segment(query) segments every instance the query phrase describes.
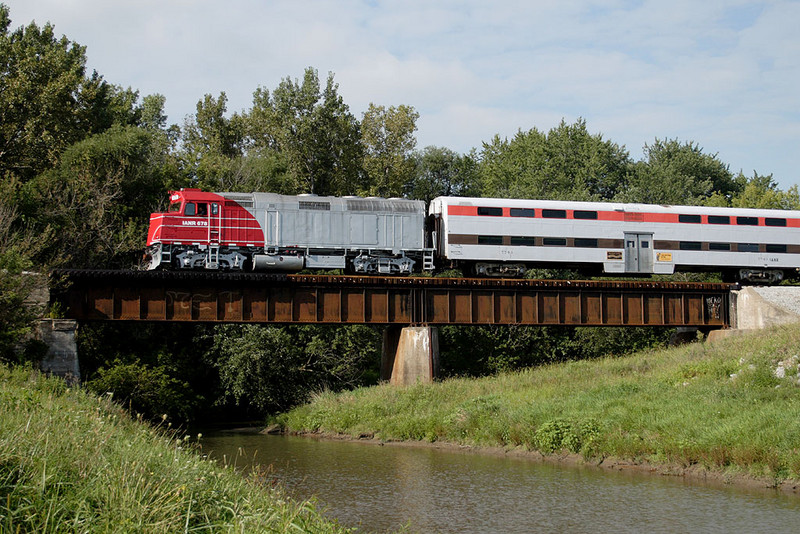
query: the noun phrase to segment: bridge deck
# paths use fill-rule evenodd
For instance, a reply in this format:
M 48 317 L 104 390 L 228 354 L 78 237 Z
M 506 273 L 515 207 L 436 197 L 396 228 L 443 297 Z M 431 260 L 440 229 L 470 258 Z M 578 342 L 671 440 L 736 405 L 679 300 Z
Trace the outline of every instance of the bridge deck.
M 231 273 L 63 270 L 52 273 L 53 300 L 61 303 L 68 318 L 80 320 L 238 322 L 269 323 L 483 325 L 667 326 L 690 326 L 720 328 L 729 326 L 729 284 L 645 282 L 637 281 L 581 281 L 383 277 Z

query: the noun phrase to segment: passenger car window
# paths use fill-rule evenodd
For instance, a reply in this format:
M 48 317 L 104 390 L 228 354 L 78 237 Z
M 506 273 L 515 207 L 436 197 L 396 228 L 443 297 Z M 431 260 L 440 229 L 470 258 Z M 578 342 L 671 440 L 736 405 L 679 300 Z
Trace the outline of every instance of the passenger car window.
M 478 207 L 477 210 L 478 215 L 485 216 L 502 216 L 502 208 L 496 207 Z
M 495 236 L 491 235 L 487 236 L 480 235 L 482 236 L 478 236 L 478 244 L 495 245 L 503 245 L 503 236 Z
M 547 218 L 566 218 L 566 210 L 556 209 L 542 209 L 542 217 Z
M 535 210 L 528 208 L 510 208 L 510 217 L 535 217 Z
M 593 220 L 598 219 L 598 211 L 574 210 L 573 215 L 574 219 Z

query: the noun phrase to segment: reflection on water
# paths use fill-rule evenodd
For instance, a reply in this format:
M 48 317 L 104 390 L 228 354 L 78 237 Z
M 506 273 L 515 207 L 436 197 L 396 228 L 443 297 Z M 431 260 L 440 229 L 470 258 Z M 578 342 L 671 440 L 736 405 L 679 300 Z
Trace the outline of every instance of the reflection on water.
M 709 532 L 800 532 L 800 497 L 776 492 L 707 486 L 673 478 L 636 474 L 621 475 L 589 467 L 581 468 L 544 464 L 517 457 L 501 457 L 427 448 L 409 448 L 334 441 L 322 441 L 297 437 L 242 434 L 220 434 L 202 438 L 204 452 L 213 457 L 233 459 L 241 469 L 265 468 L 299 499 L 315 496 L 328 515 L 349 526 L 359 526 L 366 531 L 388 531 L 409 525 L 413 532 Z

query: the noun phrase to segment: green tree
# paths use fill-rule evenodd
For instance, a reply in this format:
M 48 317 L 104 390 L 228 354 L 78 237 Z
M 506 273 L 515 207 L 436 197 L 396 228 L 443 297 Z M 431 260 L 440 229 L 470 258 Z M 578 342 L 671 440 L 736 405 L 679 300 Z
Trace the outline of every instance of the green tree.
M 292 192 L 331 195 L 355 194 L 363 185 L 363 152 L 359 124 L 339 94 L 333 75 L 329 73 L 325 87 L 321 89 L 317 71 L 312 68 L 306 68 L 302 82 L 289 78 L 283 79 L 271 95 L 267 89 L 259 88 L 254 93 L 253 106 L 246 119 L 249 137 L 253 148 L 263 154 L 268 151 L 273 151 L 285 158 L 288 178 L 292 183 Z
M 137 121 L 138 112 L 134 105 L 139 96 L 132 90 L 122 90 L 107 83 L 96 73 L 85 77 L 85 48 L 64 37 L 56 38 L 53 25 L 47 24 L 41 28 L 33 23 L 10 32 L 9 7 L 0 4 L 0 177 L 24 183 L 56 165 L 65 149 L 89 135 L 101 132 L 114 124 L 132 124 Z
M 627 189 L 616 196 L 616 200 L 627 202 L 637 202 L 657 204 L 697 205 L 705 203 L 715 192 L 728 200 L 740 189 L 726 165 L 715 155 L 704 154 L 701 148 L 694 142 L 681 143 L 677 139 L 669 140 L 657 140 L 651 145 L 644 145 L 644 159 L 636 164 Z
M 33 322 L 41 311 L 36 307 L 25 302 L 34 290 L 35 276 L 23 275 L 23 271 L 31 268 L 31 263 L 24 254 L 15 248 L 0 247 L 0 362 L 20 362 L 27 359 L 26 343 L 33 331 Z
M 150 129 L 167 130 L 167 117 L 164 112 L 164 108 L 166 101 L 166 97 L 160 94 L 154 94 L 144 97 L 141 107 L 140 120 L 141 126 Z
M 448 148 L 430 146 L 419 152 L 414 153 L 415 177 L 406 190 L 406 197 L 423 200 L 427 203 L 432 199 L 441 196 L 477 196 L 480 192 L 478 180 L 477 162 L 475 154 L 460 155 Z
M 76 338 L 80 358 L 82 380 L 93 385 L 92 390 L 100 394 L 113 391 L 115 400 L 128 404 L 129 399 L 134 409 L 150 418 L 159 419 L 165 412 L 175 421 L 185 422 L 201 415 L 206 422 L 217 416 L 219 408 L 215 406 L 220 391 L 218 373 L 213 366 L 202 364 L 203 352 L 212 342 L 212 326 L 187 323 L 90 322 L 81 325 Z
M 81 138 L 90 135 L 100 133 L 115 125 L 136 125 L 141 123 L 143 112 L 143 106 L 138 104 L 139 92 L 131 89 L 124 89 L 108 83 L 97 72 L 93 72 L 82 84 L 80 90 L 80 106 L 76 112 Z
M 223 91 L 216 100 L 211 94 L 206 94 L 202 100 L 197 103 L 195 116 L 184 124 L 183 133 L 183 144 L 180 157 L 190 185 L 206 190 L 229 190 L 228 184 L 233 178 L 244 154 L 244 135 L 242 117 L 235 114 L 230 118 L 226 117 L 227 107 L 227 96 Z
M 479 170 L 484 196 L 493 197 L 552 199 L 573 200 L 595 200 L 612 198 L 625 185 L 630 164 L 628 153 L 624 148 L 603 139 L 601 135 L 590 135 L 582 118 L 574 124 L 567 124 L 563 119 L 559 126 L 545 133 L 535 128 L 526 132 L 519 131 L 511 141 L 495 136 L 491 142 L 485 143 L 481 152 Z
M 163 133 L 133 126 L 115 126 L 105 132 L 95 135 L 68 148 L 57 167 L 38 176 L 26 185 L 24 193 L 24 206 L 35 227 L 43 230 L 50 228 L 53 234 L 45 250 L 34 258 L 40 262 L 66 261 L 72 267 L 129 267 L 138 260 L 146 234 L 149 214 L 162 204 L 169 166 L 167 146 L 169 142 Z
M 800 210 L 800 195 L 796 184 L 787 191 L 780 190 L 772 175 L 759 175 L 755 172 L 750 179 L 741 174 L 737 177 L 737 181 L 744 184 L 743 188 L 731 200 L 731 206 L 745 208 Z
M 362 117 L 361 126 L 362 141 L 365 148 L 364 166 L 369 180 L 366 194 L 385 197 L 400 196 L 413 180 L 415 168 L 412 152 L 416 144 L 414 133 L 419 115 L 412 107 L 404 105 L 387 107 L 371 104 Z
M 325 389 L 338 389 L 360 385 L 377 379 L 380 344 L 380 336 L 375 330 L 365 326 L 339 327 L 328 328 L 313 326 L 281 328 L 272 326 L 242 325 L 229 325 L 216 328 L 213 347 L 206 358 L 219 369 L 221 384 L 226 398 L 264 414 L 282 410 L 307 400 L 313 392 Z
M 112 393 L 115 401 L 128 408 L 133 412 L 142 414 L 145 418 L 156 421 L 165 416 L 172 420 L 189 421 L 200 400 L 186 381 L 172 375 L 165 366 L 152 367 L 138 361 L 126 363 L 118 359 L 99 369 L 95 377 L 85 382 L 86 388 L 98 395 Z

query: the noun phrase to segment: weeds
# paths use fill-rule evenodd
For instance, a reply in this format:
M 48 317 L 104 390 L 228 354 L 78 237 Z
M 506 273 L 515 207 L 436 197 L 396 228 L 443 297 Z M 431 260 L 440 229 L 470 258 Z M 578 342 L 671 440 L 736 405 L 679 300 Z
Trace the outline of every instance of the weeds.
M 177 438 L 165 429 L 155 430 L 130 418 L 106 396 L 94 398 L 81 391 L 67 388 L 62 380 L 44 378 L 33 370 L 0 368 L 0 532 L 201 532 L 342 532 L 342 528 L 323 519 L 310 503 L 293 503 L 278 488 L 258 484 L 256 480 L 247 480 L 233 469 L 221 467 L 199 455 L 198 438 Z
M 570 362 L 479 379 L 457 379 L 400 389 L 384 385 L 339 395 L 327 394 L 280 417 L 282 425 L 292 430 L 317 430 L 352 434 L 369 433 L 379 438 L 438 441 L 487 446 L 523 447 L 547 453 L 570 451 L 591 458 L 615 457 L 628 460 L 667 463 L 784 479 L 800 479 L 800 420 L 796 415 L 800 399 L 800 350 L 800 328 L 789 326 L 744 337 L 601 360 Z

